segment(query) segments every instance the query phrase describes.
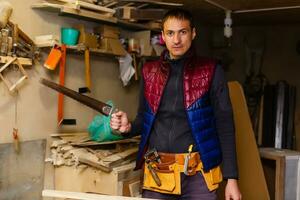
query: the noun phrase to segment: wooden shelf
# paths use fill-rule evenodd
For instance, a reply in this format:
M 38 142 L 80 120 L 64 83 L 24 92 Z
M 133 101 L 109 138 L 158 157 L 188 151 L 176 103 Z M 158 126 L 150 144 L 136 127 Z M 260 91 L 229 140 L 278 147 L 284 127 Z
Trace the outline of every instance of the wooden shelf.
M 36 9 L 44 10 L 46 11 L 59 13 L 57 14 L 64 16 L 68 16 L 76 18 L 84 19 L 90 21 L 99 22 L 99 21 L 103 22 L 116 24 L 117 22 L 117 18 L 113 17 L 109 17 L 103 14 L 101 14 L 94 12 L 81 9 L 76 9 L 66 6 L 58 4 L 43 2 L 41 3 L 37 3 L 32 5 L 31 8 Z
M 99 55 L 108 56 L 123 56 L 125 55 L 121 55 L 115 54 L 111 52 L 107 52 L 107 51 L 103 49 L 99 49 L 91 48 L 89 49 L 91 54 Z M 85 48 L 80 47 L 76 45 L 74 46 L 67 46 L 67 52 L 80 53 L 84 53 L 85 49 Z
M 66 16 L 74 18 L 83 19 L 87 21 L 99 22 L 103 22 L 105 23 L 118 25 L 122 27 L 122 28 L 134 30 L 149 30 L 157 32 L 161 32 L 160 31 L 159 29 L 151 28 L 148 26 L 143 24 L 130 22 L 123 20 L 119 20 L 115 17 L 109 17 L 103 14 L 100 14 L 92 11 L 88 11 L 83 9 L 75 9 L 71 7 L 53 3 L 41 2 L 43 3 L 36 3 L 32 5 L 31 4 L 31 8 L 36 9 L 57 13 L 62 16 Z
M 117 24 L 121 26 L 121 27 L 125 29 L 138 30 L 150 30 L 156 32 L 158 32 L 159 34 L 160 30 L 160 29 L 151 28 L 146 25 L 137 23 L 130 22 L 123 20 L 117 20 Z
M 103 49 L 89 48 L 89 50 L 92 55 L 109 56 L 115 57 L 116 56 L 125 56 L 123 55 L 115 54 L 111 52 L 109 52 Z M 87 48 L 83 47 L 82 47 L 75 45 L 71 46 L 67 46 L 67 53 L 73 53 L 84 54 L 85 49 Z M 51 48 L 54 46 L 52 45 L 50 46 L 44 46 L 39 48 Z M 60 45 L 62 44 L 57 44 Z

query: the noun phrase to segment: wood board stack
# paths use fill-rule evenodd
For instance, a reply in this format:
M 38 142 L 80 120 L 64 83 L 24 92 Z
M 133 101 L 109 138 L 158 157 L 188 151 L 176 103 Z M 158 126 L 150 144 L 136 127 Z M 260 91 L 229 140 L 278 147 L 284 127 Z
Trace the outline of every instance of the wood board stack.
M 58 139 L 54 140 L 50 146 L 50 157 L 45 160 L 51 162 L 54 167 L 54 186 L 56 190 L 61 190 L 77 192 L 88 192 L 112 195 L 121 195 L 132 196 L 134 192 L 139 187 L 140 177 L 140 170 L 134 171 L 135 163 L 134 162 L 138 148 L 139 139 L 135 138 L 109 142 L 103 142 L 101 143 L 90 140 L 87 133 L 82 133 L 78 134 L 56 134 L 51 136 L 59 137 Z M 135 185 L 135 189 L 131 187 Z
M 169 1 L 167 2 L 163 1 L 149 0 L 145 1 L 145 0 L 141 1 L 137 0 L 120 0 L 115 6 L 116 13 L 115 15 L 120 21 L 125 23 L 128 22 L 134 22 L 134 23 L 143 25 L 147 27 L 152 30 L 160 30 L 161 26 L 161 20 L 166 12 L 171 8 L 183 6 L 183 1 L 180 3 L 173 1 Z

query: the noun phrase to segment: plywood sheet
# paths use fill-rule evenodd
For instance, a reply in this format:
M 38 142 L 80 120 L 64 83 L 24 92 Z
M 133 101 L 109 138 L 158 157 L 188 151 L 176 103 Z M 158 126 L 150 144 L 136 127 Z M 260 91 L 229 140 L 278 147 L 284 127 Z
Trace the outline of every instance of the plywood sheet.
M 35 141 L 20 142 L 20 153 L 18 154 L 15 153 L 13 144 L 0 144 L 0 199 L 3 200 L 37 200 L 41 199 L 41 197 L 43 186 L 44 163 L 46 140 L 33 140 Z

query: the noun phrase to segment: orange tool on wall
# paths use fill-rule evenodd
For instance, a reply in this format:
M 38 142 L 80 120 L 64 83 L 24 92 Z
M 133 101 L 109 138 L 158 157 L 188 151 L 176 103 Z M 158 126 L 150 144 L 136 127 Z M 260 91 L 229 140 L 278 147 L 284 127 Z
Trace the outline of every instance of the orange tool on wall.
M 44 64 L 44 68 L 45 67 L 50 70 L 54 70 L 58 64 L 60 60 L 62 55 L 62 51 L 60 46 L 58 45 L 54 45 L 49 54 Z

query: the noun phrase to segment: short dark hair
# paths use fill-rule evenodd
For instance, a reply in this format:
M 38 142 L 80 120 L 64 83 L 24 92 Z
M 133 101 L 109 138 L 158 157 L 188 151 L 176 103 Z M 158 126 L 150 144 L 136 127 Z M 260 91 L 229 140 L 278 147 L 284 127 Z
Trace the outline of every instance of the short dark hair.
M 177 8 L 175 9 L 169 10 L 164 16 L 162 20 L 161 27 L 162 31 L 163 30 L 165 22 L 170 18 L 175 18 L 181 20 L 186 20 L 190 22 L 190 24 L 191 28 L 195 28 L 192 14 L 187 10 L 182 8 Z

